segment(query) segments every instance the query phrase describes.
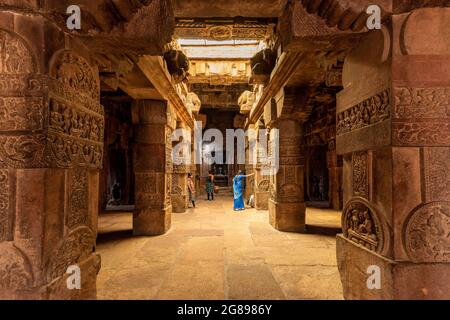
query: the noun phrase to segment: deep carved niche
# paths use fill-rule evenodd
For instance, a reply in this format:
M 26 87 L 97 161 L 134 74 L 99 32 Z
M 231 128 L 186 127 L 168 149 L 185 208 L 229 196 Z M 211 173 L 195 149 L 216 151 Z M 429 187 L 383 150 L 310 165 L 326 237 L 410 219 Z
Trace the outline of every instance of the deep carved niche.
M 431 202 L 417 208 L 411 213 L 405 228 L 404 234 L 404 238 L 406 250 L 411 260 L 415 262 L 450 262 L 450 202 Z
M 346 238 L 372 251 L 379 253 L 383 252 L 385 243 L 385 238 L 382 225 L 378 217 L 375 212 L 363 198 L 355 198 L 348 203 L 344 209 L 342 219 L 343 233 Z

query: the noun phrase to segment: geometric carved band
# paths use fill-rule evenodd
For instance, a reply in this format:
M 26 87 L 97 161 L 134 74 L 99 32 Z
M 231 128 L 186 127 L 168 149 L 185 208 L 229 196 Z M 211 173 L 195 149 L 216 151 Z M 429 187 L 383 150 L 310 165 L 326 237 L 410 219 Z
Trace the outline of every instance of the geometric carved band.
M 380 93 L 373 96 L 342 112 L 337 115 L 337 135 L 341 135 L 345 133 L 369 126 L 383 121 L 390 118 L 390 111 L 391 107 L 390 98 L 390 89 L 386 89 Z

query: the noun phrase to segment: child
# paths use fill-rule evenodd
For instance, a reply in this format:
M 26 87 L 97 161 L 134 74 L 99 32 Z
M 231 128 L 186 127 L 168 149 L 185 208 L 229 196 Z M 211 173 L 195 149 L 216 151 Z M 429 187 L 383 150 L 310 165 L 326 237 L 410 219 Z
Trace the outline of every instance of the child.
M 214 182 L 215 178 L 213 172 L 209 170 L 209 174 L 207 178 L 206 179 L 206 190 L 208 198 L 208 200 L 214 201 Z
M 189 198 L 190 202 L 192 202 L 194 208 L 196 207 L 195 203 L 196 199 L 195 196 L 196 192 L 195 189 L 195 185 L 192 179 L 192 175 L 190 172 L 188 175 L 188 179 L 187 183 L 189 194 Z

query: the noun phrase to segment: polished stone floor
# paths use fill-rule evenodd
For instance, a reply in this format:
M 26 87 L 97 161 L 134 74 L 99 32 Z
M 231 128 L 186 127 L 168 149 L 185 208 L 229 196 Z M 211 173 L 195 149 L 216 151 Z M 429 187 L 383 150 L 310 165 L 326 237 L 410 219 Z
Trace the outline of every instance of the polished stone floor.
M 99 299 L 282 299 L 342 299 L 342 289 L 336 264 L 335 235 L 317 234 L 324 226 L 324 230 L 340 226 L 340 212 L 323 209 L 307 209 L 307 223 L 314 226 L 314 234 L 281 233 L 275 230 L 268 224 L 268 212 L 251 209 L 236 214 L 232 209 L 232 197 L 219 197 L 213 202 L 200 200 L 196 209 L 191 209 L 182 214 L 173 214 L 172 228 L 166 235 L 155 237 L 131 237 L 132 216 L 126 213 L 111 213 L 99 216 L 99 236 L 97 250 L 102 256 L 102 267 L 97 281 Z

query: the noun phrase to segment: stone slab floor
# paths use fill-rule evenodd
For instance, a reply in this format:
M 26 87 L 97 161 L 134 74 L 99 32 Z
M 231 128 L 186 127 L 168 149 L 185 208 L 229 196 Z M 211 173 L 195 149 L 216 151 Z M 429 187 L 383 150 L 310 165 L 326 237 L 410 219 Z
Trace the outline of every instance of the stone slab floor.
M 198 200 L 198 207 L 183 214 L 173 214 L 172 228 L 166 235 L 155 237 L 131 237 L 132 216 L 128 213 L 106 214 L 99 217 L 99 238 L 97 249 L 102 258 L 102 266 L 97 282 L 99 299 L 234 299 L 342 299 L 342 289 L 336 264 L 335 247 L 335 236 L 312 234 L 281 233 L 275 230 L 268 224 L 268 211 L 258 211 L 251 209 L 236 214 L 232 209 L 232 198 L 220 197 L 213 202 Z M 307 224 L 340 226 L 340 213 L 332 210 L 316 209 L 307 209 Z

